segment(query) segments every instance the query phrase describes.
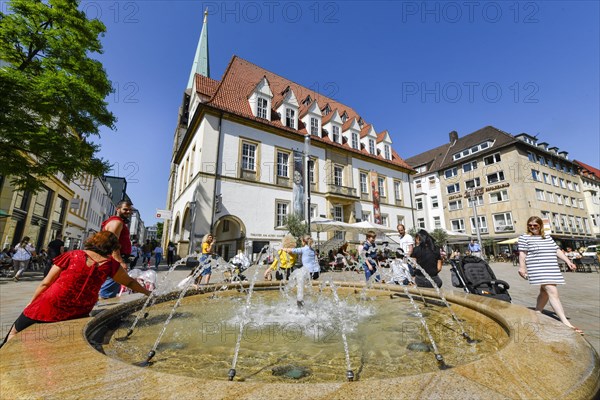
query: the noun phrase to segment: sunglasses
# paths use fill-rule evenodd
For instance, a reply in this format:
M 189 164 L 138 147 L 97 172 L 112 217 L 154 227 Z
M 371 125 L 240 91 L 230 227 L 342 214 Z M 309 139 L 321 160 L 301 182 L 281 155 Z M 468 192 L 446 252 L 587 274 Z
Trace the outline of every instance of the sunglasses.
M 539 228 L 539 225 L 535 224 L 528 224 L 528 227 L 531 228 Z

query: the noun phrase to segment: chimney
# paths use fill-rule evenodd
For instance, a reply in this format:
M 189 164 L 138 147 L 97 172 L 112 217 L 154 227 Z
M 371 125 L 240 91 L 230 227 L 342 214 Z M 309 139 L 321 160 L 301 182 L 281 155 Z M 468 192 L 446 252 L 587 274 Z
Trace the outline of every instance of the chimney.
M 458 139 L 458 133 L 455 131 L 451 131 L 449 134 L 450 143 L 453 143 L 457 141 Z

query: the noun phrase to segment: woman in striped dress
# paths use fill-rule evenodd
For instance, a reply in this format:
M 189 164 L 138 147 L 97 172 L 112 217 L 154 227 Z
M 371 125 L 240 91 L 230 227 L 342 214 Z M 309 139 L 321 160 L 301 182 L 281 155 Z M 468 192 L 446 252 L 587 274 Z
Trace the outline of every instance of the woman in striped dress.
M 545 236 L 543 232 L 543 222 L 540 217 L 532 216 L 527 220 L 527 234 L 521 235 L 518 240 L 519 258 L 519 268 L 518 272 L 521 277 L 528 280 L 533 285 L 541 285 L 535 310 L 541 313 L 548 301 L 563 324 L 573 329 L 578 333 L 583 334 L 581 330 L 572 325 L 566 318 L 558 293 L 557 284 L 566 284 L 558 265 L 558 258 L 563 260 L 572 271 L 577 268 L 563 253 L 550 236 Z

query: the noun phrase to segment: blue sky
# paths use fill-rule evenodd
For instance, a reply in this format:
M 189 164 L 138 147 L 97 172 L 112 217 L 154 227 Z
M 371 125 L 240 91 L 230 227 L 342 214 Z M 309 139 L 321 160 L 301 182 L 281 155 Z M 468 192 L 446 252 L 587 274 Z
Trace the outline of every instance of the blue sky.
M 388 130 L 400 157 L 408 158 L 446 142 L 450 131 L 456 130 L 461 137 L 489 124 L 513 134 L 525 132 L 569 152 L 569 157 L 600 167 L 599 3 L 595 1 L 476 1 L 472 2 L 372 1 L 227 2 L 213 1 L 85 1 L 80 4 L 90 18 L 98 17 L 107 25 L 103 55 L 98 55 L 117 91 L 109 100 L 109 107 L 118 119 L 116 131 L 102 130 L 101 155 L 115 164 L 110 174 L 128 178 L 128 191 L 147 226 L 155 223 L 155 209 L 165 207 L 170 158 L 177 113 L 189 74 L 206 7 L 209 11 L 209 42 L 211 77 L 219 81 L 233 54 L 351 106 L 379 131 Z

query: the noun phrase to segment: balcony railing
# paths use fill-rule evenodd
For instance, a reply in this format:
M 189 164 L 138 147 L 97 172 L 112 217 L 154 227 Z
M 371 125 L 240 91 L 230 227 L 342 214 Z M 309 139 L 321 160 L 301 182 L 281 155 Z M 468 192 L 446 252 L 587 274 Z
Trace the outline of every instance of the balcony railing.
M 333 184 L 328 184 L 327 187 L 327 192 L 330 194 L 353 197 L 357 197 L 357 192 L 356 188 L 341 186 L 340 186 Z

